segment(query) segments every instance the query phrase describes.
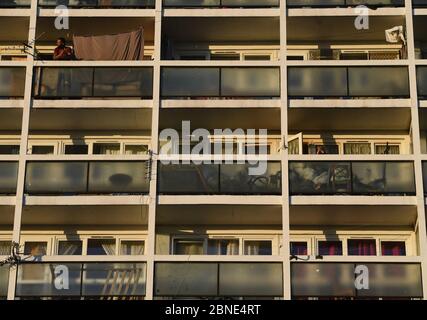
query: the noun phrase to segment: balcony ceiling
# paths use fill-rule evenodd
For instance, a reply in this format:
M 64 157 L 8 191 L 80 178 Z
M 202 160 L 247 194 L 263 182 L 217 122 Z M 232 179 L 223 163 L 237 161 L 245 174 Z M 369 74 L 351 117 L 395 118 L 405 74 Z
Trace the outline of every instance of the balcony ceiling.
M 281 226 L 282 211 L 280 206 L 264 205 L 256 206 L 234 205 L 160 205 L 157 209 L 156 223 L 159 225 L 244 225 L 277 225 Z
M 23 210 L 22 224 L 27 225 L 87 225 L 141 225 L 146 226 L 148 219 L 148 206 L 129 206 L 125 205 L 121 206 L 114 206 L 25 206 Z
M 290 108 L 288 114 L 289 130 L 294 132 L 305 131 L 303 132 L 318 131 L 369 131 L 399 130 L 408 132 L 410 126 L 411 112 L 409 108 Z
M 204 128 L 209 130 L 214 129 L 223 129 L 228 128 L 233 129 L 238 128 L 247 129 L 251 128 L 256 129 L 266 129 L 275 131 L 280 130 L 280 108 L 268 108 L 264 109 L 260 108 L 248 109 L 237 108 L 229 109 L 216 109 L 212 108 L 206 109 L 180 109 L 162 109 L 160 115 L 160 128 L 174 128 L 179 130 L 181 127 L 181 121 L 187 120 L 191 121 L 191 129 Z
M 399 206 L 395 205 L 385 206 L 378 205 L 366 206 L 331 206 L 327 205 L 323 206 L 313 206 L 307 205 L 305 206 L 291 206 L 290 213 L 290 223 L 292 227 L 301 226 L 350 226 L 357 229 L 359 226 L 370 227 L 391 227 L 395 226 L 402 227 L 408 227 L 412 228 L 415 225 L 417 217 L 416 206 Z
M 165 18 L 163 21 L 163 33 L 167 38 L 178 41 L 204 41 L 208 42 L 223 41 L 275 41 L 279 42 L 279 18 L 199 18 L 193 17 L 191 18 Z
M 30 126 L 30 130 L 150 130 L 151 126 L 151 109 L 37 109 L 31 111 Z
M 29 17 L 0 17 L 0 42 L 7 42 L 11 41 L 16 42 L 27 42 L 28 40 Z
M 154 18 L 127 18 L 95 17 L 86 18 L 82 17 L 69 17 L 70 21 L 69 30 L 57 30 L 54 25 L 55 18 L 51 17 L 47 18 L 38 18 L 36 34 L 39 42 L 54 42 L 59 37 L 63 37 L 70 41 L 72 40 L 73 35 L 81 35 L 85 36 L 92 35 L 97 35 L 114 34 L 136 30 L 141 26 L 144 27 L 144 31 L 145 41 L 149 42 L 153 42 L 154 38 Z
M 385 30 L 395 26 L 404 25 L 404 16 L 383 16 L 369 17 L 369 29 L 361 30 L 356 29 L 354 23 L 355 17 L 320 17 L 288 17 L 287 21 L 288 37 L 288 41 L 312 41 L 316 43 L 323 41 L 341 41 L 348 42 L 373 41 L 378 41 L 385 42 Z

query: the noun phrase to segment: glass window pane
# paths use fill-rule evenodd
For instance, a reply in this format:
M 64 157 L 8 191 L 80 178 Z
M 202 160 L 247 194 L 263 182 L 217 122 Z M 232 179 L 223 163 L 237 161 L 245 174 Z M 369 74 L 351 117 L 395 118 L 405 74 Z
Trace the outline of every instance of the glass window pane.
M 261 240 L 263 241 L 244 241 L 244 247 L 245 255 L 271 255 L 272 253 L 272 245 L 271 241 L 267 241 Z
M 141 155 L 148 154 L 149 149 L 148 146 L 149 145 L 125 145 L 125 154 L 128 155 Z
M 125 241 L 121 241 L 120 246 L 120 254 L 123 255 L 142 255 L 144 254 L 145 242 L 143 241 L 131 241 L 127 240 Z
M 83 145 L 66 145 L 65 148 L 65 154 L 88 154 L 88 145 L 81 144 Z
M 220 93 L 220 68 L 205 68 L 201 67 L 195 68 L 162 68 L 161 77 L 161 95 L 164 97 L 188 97 L 197 96 L 218 97 Z
M 340 162 L 316 162 L 290 162 L 289 166 L 290 188 L 292 194 L 337 194 L 342 193 L 346 194 L 351 192 L 351 188 L 350 163 Z
M 349 239 L 347 243 L 348 245 L 348 255 L 358 255 L 365 256 L 376 255 L 376 241 L 373 239 Z
M 114 239 L 90 239 L 88 240 L 87 249 L 87 255 L 115 255 L 116 245 L 116 240 Z
M 371 144 L 369 143 L 344 143 L 344 154 L 371 154 Z
M 291 263 L 291 292 L 294 297 L 355 297 L 355 288 L 354 281 L 355 277 L 354 270 L 354 264 L 334 263 Z
M 12 254 L 11 253 L 11 245 L 12 245 L 11 241 L 0 241 L 0 256 L 4 256 Z
M 23 98 L 24 96 L 25 83 L 26 73 L 26 69 L 21 67 L 0 67 L 0 98 Z
M 120 144 L 118 143 L 94 143 L 93 146 L 93 154 L 97 154 L 97 155 L 101 154 L 108 155 L 116 155 L 120 154 Z
M 307 255 L 308 253 L 308 249 L 307 242 L 299 241 L 291 241 L 290 244 L 290 254 L 295 256 L 300 255 Z
M 24 247 L 24 253 L 25 255 L 38 256 L 42 256 L 47 254 L 47 242 L 40 242 L 26 241 Z
M 413 163 L 409 162 L 352 162 L 353 184 L 353 192 L 364 194 L 369 193 L 394 193 L 398 194 L 415 193 L 415 181 Z
M 398 145 L 382 145 L 376 144 L 375 147 L 375 154 L 400 154 L 400 146 Z
M 164 6 L 167 7 L 205 7 L 214 6 L 219 7 L 220 5 L 220 0 L 164 0 Z
M 375 97 L 379 96 L 390 97 L 409 97 L 409 76 L 407 67 L 348 67 L 349 95 L 352 96 L 370 96 Z
M 27 165 L 25 188 L 26 192 L 31 193 L 44 193 L 48 194 L 69 193 L 87 193 L 87 163 L 83 162 L 29 162 Z
M 54 146 L 45 146 L 41 145 L 37 146 L 33 145 L 31 148 L 31 154 L 47 155 L 51 155 L 54 154 Z
M 221 68 L 221 95 L 224 96 L 247 97 L 276 97 L 280 96 L 280 73 L 278 68 Z
M 58 244 L 58 255 L 82 255 L 82 241 L 59 241 Z
M 342 245 L 341 241 L 318 241 L 318 254 L 322 256 L 333 255 L 341 255 L 343 254 L 342 249 Z
M 101 97 L 135 97 L 152 98 L 152 68 L 104 68 L 95 68 L 94 81 L 94 96 Z
M 101 161 L 99 162 L 90 162 L 89 166 L 89 192 L 96 193 L 148 193 L 148 180 L 146 176 L 146 163 L 141 161 L 135 162 L 115 162 Z
M 417 81 L 418 95 L 421 97 L 427 97 L 427 66 L 418 66 L 417 69 Z
M 406 245 L 404 241 L 381 241 L 381 254 L 384 256 L 406 256 Z
M 239 240 L 225 239 L 210 239 L 208 242 L 208 255 L 238 255 L 239 253 Z
M 174 254 L 181 255 L 203 255 L 204 253 L 204 241 L 199 239 L 175 239 L 174 242 Z
M 348 95 L 347 88 L 347 73 L 346 68 L 342 67 L 288 67 L 288 95 L 291 97 L 329 97 L 346 96 Z
M 7 162 L 1 161 L 0 164 L 0 194 L 12 194 L 16 193 L 17 178 L 18 170 L 18 162 Z
M 20 146 L 18 145 L 0 145 L 0 155 L 15 155 L 19 154 L 20 150 Z
M 421 270 L 420 265 L 416 264 L 383 263 L 382 263 L 368 263 L 363 265 L 367 266 L 369 271 L 369 288 L 367 289 L 357 291 L 357 295 L 363 297 L 391 297 L 395 298 L 404 297 L 422 297 L 423 295 L 422 291 Z
M 282 263 L 220 263 L 219 296 L 228 296 L 259 297 L 265 296 L 274 297 L 283 297 Z
M 35 74 L 35 89 L 34 96 L 42 98 L 55 98 L 87 97 L 93 95 L 93 90 L 92 86 L 93 78 L 93 68 L 69 68 L 63 67 L 59 68 L 51 67 L 44 67 L 42 68 L 37 68 Z
M 155 264 L 154 283 L 155 288 L 153 293 L 157 296 L 167 296 L 171 297 L 180 296 L 192 297 L 199 296 L 217 296 L 218 272 L 218 263 L 162 263 L 159 262 Z
M 55 264 L 39 263 L 31 264 L 21 264 L 18 266 L 18 270 L 16 290 L 16 296 L 21 297 L 27 296 L 32 297 L 78 296 L 80 296 L 81 264 L 75 263 L 67 263 Z M 68 277 L 69 281 L 68 285 L 68 289 L 58 289 L 55 282 L 56 274 L 64 274 L 64 272 L 68 272 Z
M 82 295 L 95 297 L 106 296 L 144 296 L 146 288 L 146 263 L 85 263 L 83 273 Z
M 165 194 L 182 194 L 186 193 L 191 194 L 200 194 L 219 193 L 219 165 L 193 165 L 191 164 L 187 165 L 183 164 L 171 165 L 166 165 L 159 163 L 158 171 L 159 177 L 159 192 Z
M 3 299 L 7 297 L 8 290 L 9 274 L 9 266 L 7 265 L 1 265 L 0 268 L 0 297 Z

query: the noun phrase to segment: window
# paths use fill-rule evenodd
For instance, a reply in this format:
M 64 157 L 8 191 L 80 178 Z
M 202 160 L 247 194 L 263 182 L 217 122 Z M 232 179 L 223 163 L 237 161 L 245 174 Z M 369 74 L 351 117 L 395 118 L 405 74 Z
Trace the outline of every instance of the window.
M 116 241 L 115 239 L 89 239 L 88 241 L 87 254 L 90 255 L 115 255 Z
M 260 61 L 271 60 L 271 56 L 266 54 L 264 55 L 244 55 L 244 60 L 253 61 Z
M 204 254 L 204 240 L 202 239 L 175 239 L 174 242 L 174 254 L 181 255 L 200 255 Z
M 342 245 L 341 241 L 319 241 L 318 244 L 318 254 L 322 256 L 333 255 L 342 255 Z
M 239 253 L 239 242 L 238 240 L 230 239 L 210 239 L 208 242 L 208 254 L 211 255 L 238 255 Z
M 79 240 L 73 241 L 67 241 L 63 240 L 65 241 L 59 241 L 58 244 L 58 255 L 81 255 L 82 253 L 82 241 L 77 241 Z
M 238 154 L 238 146 L 237 142 L 216 140 L 212 143 L 211 144 L 211 153 L 214 154 L 220 154 L 225 155 Z
M 65 148 L 65 154 L 88 154 L 88 145 L 83 145 L 83 144 L 81 145 L 66 145 Z
M 405 242 L 403 241 L 381 241 L 381 254 L 384 256 L 405 256 L 406 254 L 406 249 Z
M 18 145 L 0 145 L 0 155 L 8 155 L 12 154 L 14 155 L 19 154 L 20 148 L 20 146 Z
M 121 241 L 120 246 L 120 254 L 123 255 L 143 255 L 144 253 L 145 247 L 145 243 L 144 241 L 124 240 L 126 241 Z
M 214 53 L 216 54 L 211 54 L 211 60 L 240 60 L 240 55 L 237 53 Z
M 107 155 L 115 155 L 120 154 L 120 144 L 118 143 L 94 143 L 93 146 L 93 154 L 100 155 L 100 154 Z
M 398 145 L 390 145 L 386 144 L 380 145 L 382 144 L 376 144 L 375 147 L 375 154 L 400 154 L 400 146 Z
M 148 154 L 149 149 L 148 145 L 125 145 L 125 154 L 128 155 L 139 155 Z
M 290 244 L 290 254 L 294 256 L 301 255 L 308 255 L 308 249 L 307 242 L 303 241 L 291 241 Z
M 348 245 L 348 255 L 352 255 L 369 256 L 376 255 L 376 241 L 373 239 L 349 239 L 347 243 Z
M 348 52 L 346 53 L 341 53 L 340 55 L 340 59 L 343 60 L 367 60 L 368 58 L 368 53 L 364 52 Z
M 308 147 L 308 154 L 339 154 L 339 149 L 338 145 L 328 144 L 309 144 Z
M 344 154 L 371 154 L 371 144 L 369 143 L 344 143 Z
M 270 145 L 266 144 L 261 145 L 259 144 L 252 145 L 248 144 L 244 144 L 243 149 L 244 154 L 256 154 L 254 155 L 263 154 L 269 154 L 271 153 L 270 149 Z
M 46 145 L 35 145 L 31 147 L 31 152 L 32 154 L 45 155 L 49 155 L 54 154 L 54 146 Z
M 263 240 L 259 241 L 245 241 L 244 244 L 244 249 L 245 255 L 271 255 L 272 253 L 272 245 L 271 241 L 268 241 Z
M 26 241 L 24 247 L 24 253 L 25 255 L 38 256 L 42 256 L 47 254 L 47 242 Z
M 11 241 L 0 241 L 0 256 L 10 255 L 11 251 Z

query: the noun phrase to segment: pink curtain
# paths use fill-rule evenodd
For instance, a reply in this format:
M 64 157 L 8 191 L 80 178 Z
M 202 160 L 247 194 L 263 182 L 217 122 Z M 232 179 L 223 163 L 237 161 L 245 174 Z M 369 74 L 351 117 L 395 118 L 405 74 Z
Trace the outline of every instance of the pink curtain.
M 120 60 L 143 60 L 144 52 L 144 38 L 143 27 L 135 31 L 113 35 L 89 36 L 73 36 L 73 42 L 75 55 L 78 60 L 95 60 L 99 61 Z
M 375 240 L 369 239 L 358 239 L 356 240 L 349 240 L 348 243 L 348 250 L 350 255 L 362 255 L 360 256 L 376 255 L 376 244 Z

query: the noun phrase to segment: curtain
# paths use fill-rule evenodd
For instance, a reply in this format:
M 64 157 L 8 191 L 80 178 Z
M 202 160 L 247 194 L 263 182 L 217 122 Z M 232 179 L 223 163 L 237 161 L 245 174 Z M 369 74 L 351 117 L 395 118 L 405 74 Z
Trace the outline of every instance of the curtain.
M 375 153 L 378 154 L 400 154 L 400 149 L 398 145 L 376 145 L 375 148 Z
M 58 255 L 80 255 L 82 252 L 82 245 L 81 241 L 61 241 L 59 245 Z
M 0 256 L 5 255 L 10 255 L 11 251 L 11 242 L 9 241 L 1 241 L 0 244 Z
M 389 241 L 385 242 L 381 242 L 381 249 L 382 255 L 387 256 L 404 256 L 406 255 L 406 251 L 405 244 L 402 240 L 402 242 L 398 241 Z
M 175 244 L 175 253 L 181 255 L 202 255 L 203 253 L 203 243 L 198 241 L 184 240 L 177 240 Z
M 299 154 L 299 139 L 295 139 L 288 142 L 288 154 Z
M 341 241 L 319 241 L 319 255 L 342 255 L 342 245 Z
M 144 253 L 144 241 L 122 241 L 121 244 L 121 254 L 124 255 L 143 255 Z
M 104 251 L 106 255 L 115 255 L 115 241 L 114 243 L 110 242 L 105 242 L 101 244 L 102 248 Z
M 112 155 L 116 155 L 120 154 L 120 145 L 116 144 L 97 144 L 93 146 L 96 147 L 97 154 Z
M 307 243 L 305 242 L 291 242 L 291 255 L 307 255 Z
M 376 244 L 375 240 L 357 239 L 359 240 L 349 240 L 348 243 L 348 249 L 349 255 L 359 255 L 363 256 L 370 255 L 376 255 Z
M 82 60 L 99 60 L 103 61 L 114 60 L 143 60 L 144 52 L 144 34 L 142 26 L 141 28 L 135 31 L 113 35 L 89 36 L 73 36 L 74 49 L 76 58 Z
M 344 143 L 344 154 L 371 154 L 371 147 L 370 143 Z

